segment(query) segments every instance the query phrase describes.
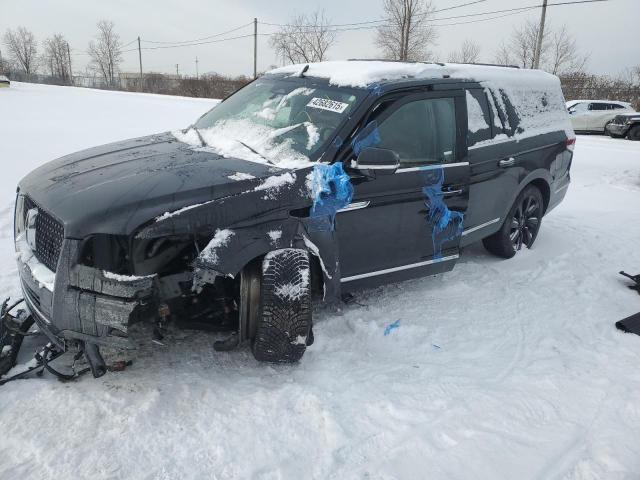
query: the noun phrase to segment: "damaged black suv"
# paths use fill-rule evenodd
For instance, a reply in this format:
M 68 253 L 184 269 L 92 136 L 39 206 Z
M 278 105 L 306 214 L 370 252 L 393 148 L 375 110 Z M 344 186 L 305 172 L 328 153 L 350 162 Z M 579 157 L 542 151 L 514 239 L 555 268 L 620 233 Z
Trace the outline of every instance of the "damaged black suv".
M 96 376 L 105 372 L 99 346 L 136 348 L 127 331 L 133 321 L 154 321 L 158 336 L 169 319 L 183 326 L 230 331 L 228 338 L 215 346 L 227 350 L 247 340 L 258 361 L 297 362 L 313 340 L 311 306 L 313 294 L 330 302 L 355 289 L 448 271 L 459 257 L 461 247 L 482 240 L 489 251 L 506 258 L 535 242 L 543 216 L 559 203 L 567 191 L 574 140 L 557 78 L 541 72 L 489 66 L 357 61 L 321 63 L 273 70 L 229 97 L 185 130 L 119 142 L 66 156 L 32 171 L 19 185 L 15 217 L 15 239 L 22 288 L 29 312 L 54 345 L 64 351 L 74 344 L 84 350 Z

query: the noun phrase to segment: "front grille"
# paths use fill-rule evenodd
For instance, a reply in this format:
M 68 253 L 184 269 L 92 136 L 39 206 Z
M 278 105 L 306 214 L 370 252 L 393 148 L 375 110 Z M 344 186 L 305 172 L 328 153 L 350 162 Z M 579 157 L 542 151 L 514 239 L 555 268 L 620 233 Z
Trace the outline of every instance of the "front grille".
M 43 264 L 53 272 L 57 271 L 57 265 L 61 250 L 64 236 L 64 229 L 63 224 L 45 211 L 40 208 L 29 198 L 25 196 L 24 201 L 24 215 L 26 216 L 28 211 L 34 208 L 38 208 L 38 214 L 36 218 L 36 249 L 34 253 L 35 257 Z

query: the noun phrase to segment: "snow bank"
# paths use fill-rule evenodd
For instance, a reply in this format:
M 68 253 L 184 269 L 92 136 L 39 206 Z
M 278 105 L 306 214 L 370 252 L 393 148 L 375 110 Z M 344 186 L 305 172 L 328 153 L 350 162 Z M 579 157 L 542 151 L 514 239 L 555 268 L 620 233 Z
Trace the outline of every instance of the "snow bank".
M 507 261 L 489 256 L 479 244 L 468 247 L 453 272 L 359 292 L 352 303 L 335 308 L 313 305 L 315 341 L 299 364 L 273 366 L 256 363 L 248 345 L 226 354 L 212 351 L 219 333 L 178 330 L 168 332 L 164 347 L 150 343 L 151 331 L 130 329 L 140 348 L 126 372 L 111 372 L 97 380 L 87 375 L 72 383 L 61 383 L 48 374 L 0 387 L 0 478 L 27 480 L 58 478 L 197 479 L 216 476 L 220 478 L 291 479 L 428 478 L 432 480 L 465 479 L 635 479 L 640 471 L 639 337 L 615 331 L 614 322 L 638 311 L 638 297 L 615 272 L 640 267 L 640 223 L 632 221 L 640 210 L 640 143 L 593 136 L 578 136 L 572 170 L 572 183 L 565 201 L 546 218 L 534 247 Z M 17 298 L 20 290 L 13 251 L 12 210 L 16 176 L 59 154 L 104 141 L 176 127 L 194 118 L 205 107 L 163 98 L 141 101 L 137 96 L 100 92 L 91 95 L 66 87 L 37 86 L 12 100 L 0 94 L 5 121 L 0 153 L 10 171 L 2 179 L 7 202 L 0 210 L 1 267 L 0 289 Z M 24 365 L 46 338 L 28 337 L 20 363 Z M 71 365 L 72 353 L 58 360 L 61 371 Z M 385 330 L 399 319 L 401 327 L 384 337 Z M 102 350 L 108 363 L 123 357 Z M 96 110 L 105 114 L 90 124 Z

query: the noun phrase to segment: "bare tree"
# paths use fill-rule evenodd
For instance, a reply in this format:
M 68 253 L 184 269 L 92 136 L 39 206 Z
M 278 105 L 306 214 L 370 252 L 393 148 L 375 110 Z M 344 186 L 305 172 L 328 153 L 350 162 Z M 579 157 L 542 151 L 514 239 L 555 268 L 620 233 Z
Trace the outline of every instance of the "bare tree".
M 335 31 L 330 28 L 330 21 L 321 9 L 309 15 L 303 14 L 295 15 L 287 25 L 281 27 L 280 31 L 273 35 L 270 40 L 270 44 L 275 50 L 277 55 L 286 62 L 293 63 L 306 63 L 326 60 L 327 51 L 335 42 Z
M 122 61 L 122 46 L 119 35 L 114 30 L 115 25 L 112 21 L 102 20 L 97 23 L 98 31 L 96 38 L 89 43 L 88 53 L 91 59 L 91 64 L 92 68 L 99 72 L 106 83 L 110 86 L 114 86 L 117 71 L 119 66 Z
M 577 42 L 569 32 L 565 25 L 558 29 L 546 28 L 543 35 L 540 57 L 540 69 L 559 75 L 571 72 L 578 72 L 583 71 L 589 56 L 588 54 L 580 52 Z M 496 52 L 494 58 L 495 63 L 506 65 L 515 65 L 525 68 L 533 68 L 536 47 L 539 31 L 539 24 L 533 21 L 528 21 L 512 32 L 511 37 L 507 42 L 503 41 Z
M 51 76 L 56 77 L 66 82 L 68 82 L 70 78 L 70 72 L 68 54 L 68 43 L 62 34 L 56 34 L 44 41 L 44 63 L 50 72 Z
M 585 53 L 580 53 L 577 42 L 570 34 L 564 24 L 559 30 L 553 32 L 550 43 L 547 70 L 556 75 L 560 75 L 570 72 L 579 72 L 584 71 L 587 62 L 589 58 L 589 54 Z
M 454 63 L 476 63 L 479 61 L 480 53 L 480 49 L 479 45 L 468 39 L 466 39 L 459 50 L 454 51 L 449 54 L 448 61 Z
M 428 22 L 434 11 L 433 3 L 429 0 L 383 0 L 383 7 L 386 22 L 377 28 L 376 43 L 381 50 L 384 57 L 389 59 L 405 61 L 427 60 L 429 56 L 429 47 L 434 44 L 437 37 L 437 31 Z
M 4 43 L 7 45 L 10 57 L 14 64 L 28 75 L 30 75 L 36 71 L 38 62 L 37 49 L 37 42 L 32 32 L 23 27 L 19 27 L 14 31 L 9 29 L 4 35 Z

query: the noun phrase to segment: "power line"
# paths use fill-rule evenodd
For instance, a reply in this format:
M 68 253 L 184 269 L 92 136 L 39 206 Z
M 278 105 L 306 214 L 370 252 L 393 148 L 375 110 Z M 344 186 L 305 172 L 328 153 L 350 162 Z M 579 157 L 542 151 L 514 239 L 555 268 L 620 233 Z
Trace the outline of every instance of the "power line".
M 150 50 L 167 49 L 185 47 L 196 46 L 201 45 L 218 43 L 233 40 L 251 37 L 255 36 L 252 34 L 247 34 L 249 35 L 244 35 L 215 40 L 206 41 L 194 43 L 184 44 L 168 45 L 164 46 L 148 47 L 142 47 L 142 50 Z M 121 52 L 124 53 L 131 50 Z
M 380 19 L 376 20 L 366 21 L 360 22 L 337 24 L 331 24 L 327 26 L 331 27 L 340 27 L 355 26 L 387 22 L 387 19 Z M 489 0 L 478 0 L 474 1 L 445 8 L 434 10 L 427 13 L 428 14 L 432 14 L 464 7 L 488 1 Z M 262 22 L 258 22 L 264 25 L 272 26 L 289 27 L 298 27 L 297 25 Z M 310 26 L 314 26 L 312 25 L 303 25 L 299 27 Z
M 428 22 L 433 22 L 489 15 L 501 13 L 516 12 L 524 11 L 538 8 L 542 8 L 543 4 L 537 4 L 535 5 L 497 10 L 468 14 L 437 18 L 427 19 Z M 325 27 L 338 27 L 338 28 L 329 31 L 342 31 L 357 30 L 373 28 L 377 28 L 385 25 L 375 25 L 364 27 L 339 29 L 339 27 L 369 25 L 374 24 L 387 22 L 389 20 L 383 19 L 369 21 L 345 24 L 330 24 Z M 610 0 L 576 0 L 550 4 L 547 7 L 600 2 L 605 2 Z M 264 25 L 284 27 L 302 28 L 311 28 L 316 26 L 311 24 L 305 25 L 281 24 L 275 23 L 259 22 Z M 423 16 L 454 8 L 458 8 L 479 2 L 468 3 L 431 12 L 426 12 L 419 15 Z
M 162 41 L 142 40 L 146 43 L 163 44 L 178 44 L 198 42 L 225 35 L 247 27 L 254 24 L 251 22 L 246 24 L 245 24 L 226 31 L 214 34 L 209 36 L 191 40 L 187 40 L 171 42 L 167 41 Z

